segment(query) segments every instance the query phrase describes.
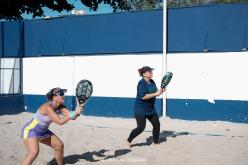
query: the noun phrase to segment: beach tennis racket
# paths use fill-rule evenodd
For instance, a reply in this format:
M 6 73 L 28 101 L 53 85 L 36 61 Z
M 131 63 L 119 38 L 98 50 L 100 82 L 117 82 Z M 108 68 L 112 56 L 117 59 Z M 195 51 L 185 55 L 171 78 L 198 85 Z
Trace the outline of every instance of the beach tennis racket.
M 161 84 L 161 88 L 165 88 L 170 82 L 173 76 L 173 73 L 171 72 L 167 72 L 162 79 Z
M 80 81 L 79 82 L 76 87 L 76 97 L 78 101 L 80 104 L 85 103 L 89 100 L 93 92 L 93 84 L 88 80 L 84 79 Z

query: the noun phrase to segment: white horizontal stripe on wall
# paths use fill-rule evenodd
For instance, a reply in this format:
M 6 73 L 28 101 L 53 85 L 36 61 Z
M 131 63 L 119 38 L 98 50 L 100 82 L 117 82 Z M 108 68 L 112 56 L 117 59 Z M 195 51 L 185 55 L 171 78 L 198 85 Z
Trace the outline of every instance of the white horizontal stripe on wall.
M 63 57 L 46 57 L 24 58 L 23 62 L 24 70 L 24 94 L 44 94 L 52 88 L 57 86 L 68 89 L 68 95 L 74 95 L 77 83 L 82 79 L 88 79 L 93 82 L 94 89 L 93 96 L 114 97 L 135 97 L 137 84 L 141 78 L 138 73 L 138 69 L 143 66 L 147 65 L 155 68 L 154 73 L 154 79 L 159 87 L 162 76 L 162 54 L 147 54 L 143 55 L 139 54 L 129 54 L 127 55 L 109 55 L 87 56 Z
M 44 95 L 51 89 L 55 87 L 67 88 L 68 89 L 68 93 L 71 94 L 72 92 L 72 87 L 73 81 L 72 77 L 73 71 L 73 58 L 71 57 L 36 57 L 32 58 L 24 58 L 23 61 L 23 93 L 26 94 L 33 94 Z
M 228 53 L 188 53 L 168 54 L 167 59 L 167 70 L 173 72 L 174 76 L 171 83 L 168 87 L 167 98 L 194 99 L 206 99 L 212 102 L 216 99 L 217 100 L 248 100 L 248 52 L 230 52 Z
M 162 56 L 157 54 L 141 55 L 110 55 L 88 56 L 64 57 L 46 57 L 24 58 L 24 80 L 24 94 L 45 94 L 50 89 L 57 86 L 68 89 L 68 95 L 74 95 L 77 82 L 82 79 L 87 79 L 91 80 L 94 86 L 94 96 L 113 97 L 135 97 L 137 83 L 140 79 L 137 69 L 145 65 L 148 65 L 155 68 L 154 73 L 154 79 L 159 87 L 162 74 Z M 206 99 L 210 101 L 215 100 L 248 100 L 248 80 L 247 76 L 248 68 L 248 52 L 231 52 L 229 53 L 190 53 L 168 54 L 167 59 L 167 70 L 174 73 L 173 79 L 167 88 L 167 98 L 192 99 Z

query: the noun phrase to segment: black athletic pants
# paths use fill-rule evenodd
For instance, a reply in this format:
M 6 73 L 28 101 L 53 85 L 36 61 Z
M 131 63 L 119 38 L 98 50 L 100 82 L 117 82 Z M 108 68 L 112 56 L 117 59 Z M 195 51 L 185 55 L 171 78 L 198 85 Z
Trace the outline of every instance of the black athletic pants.
M 135 115 L 135 118 L 137 123 L 137 127 L 131 131 L 130 136 L 129 134 L 128 142 L 131 143 L 133 139 L 143 132 L 145 130 L 146 124 L 146 119 L 148 119 L 151 123 L 153 127 L 153 140 L 156 145 L 158 142 L 160 130 L 160 124 L 159 119 L 157 113 L 155 113 L 155 114 L 143 116 L 141 115 Z

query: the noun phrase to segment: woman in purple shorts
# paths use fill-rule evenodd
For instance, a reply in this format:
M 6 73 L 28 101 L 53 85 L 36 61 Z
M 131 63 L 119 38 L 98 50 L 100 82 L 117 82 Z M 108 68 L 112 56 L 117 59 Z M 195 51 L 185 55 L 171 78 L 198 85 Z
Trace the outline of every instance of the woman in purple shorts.
M 80 114 L 83 108 L 83 104 L 80 105 L 73 111 L 68 110 L 64 105 L 64 93 L 68 90 L 59 88 L 53 88 L 47 93 L 47 97 L 48 101 L 40 106 L 37 111 L 34 115 L 32 119 L 23 126 L 21 132 L 21 137 L 24 141 L 27 151 L 26 157 L 22 160 L 21 165 L 30 165 L 34 161 L 37 156 L 39 152 L 39 142 L 48 145 L 54 149 L 54 156 L 56 161 L 58 165 L 62 165 L 63 161 L 64 144 L 55 134 L 48 129 L 49 125 L 53 122 L 57 124 L 62 125 L 71 120 L 75 120 Z

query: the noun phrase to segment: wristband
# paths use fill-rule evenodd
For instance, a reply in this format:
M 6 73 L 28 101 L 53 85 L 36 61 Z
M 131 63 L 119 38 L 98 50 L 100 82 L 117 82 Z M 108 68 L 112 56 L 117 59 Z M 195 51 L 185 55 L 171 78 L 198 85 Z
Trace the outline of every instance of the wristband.
M 71 118 L 69 119 L 74 119 L 75 117 L 75 112 L 74 111 L 70 111 L 69 117 Z

